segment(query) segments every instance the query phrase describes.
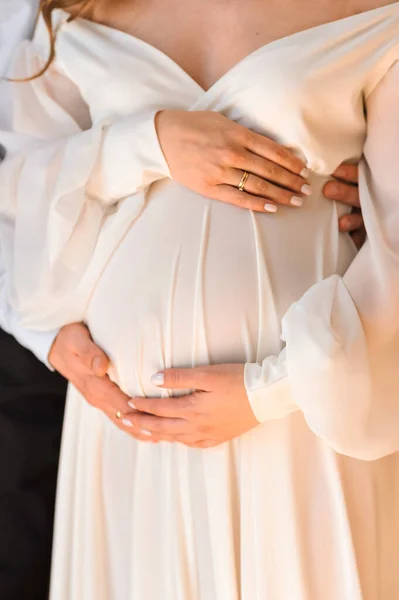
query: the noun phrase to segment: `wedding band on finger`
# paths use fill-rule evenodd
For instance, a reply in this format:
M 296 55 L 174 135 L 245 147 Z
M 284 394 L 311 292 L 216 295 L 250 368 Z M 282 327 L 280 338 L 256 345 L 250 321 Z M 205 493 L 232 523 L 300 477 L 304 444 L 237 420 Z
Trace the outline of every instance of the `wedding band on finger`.
M 245 185 L 248 179 L 249 175 L 250 174 L 246 171 L 244 171 L 243 175 L 240 182 L 238 186 L 237 185 L 238 190 L 242 192 L 245 191 Z
M 124 426 L 129 428 L 133 428 L 133 424 L 132 423 L 129 419 L 125 418 L 124 414 L 119 410 L 115 412 L 115 418 L 116 420 L 121 422 Z

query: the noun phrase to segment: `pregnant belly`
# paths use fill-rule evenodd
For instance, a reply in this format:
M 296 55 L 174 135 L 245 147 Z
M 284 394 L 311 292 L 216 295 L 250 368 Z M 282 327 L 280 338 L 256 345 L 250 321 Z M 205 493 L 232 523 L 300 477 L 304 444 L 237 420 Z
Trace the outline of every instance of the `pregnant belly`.
M 335 272 L 342 272 L 354 255 L 352 242 L 338 233 L 336 209 L 333 204 L 322 200 L 316 195 L 302 211 L 281 208 L 278 215 L 254 214 L 244 210 L 204 198 L 172 182 L 154 185 L 148 194 L 146 206 L 114 253 L 97 286 L 87 311 L 87 322 L 95 339 L 111 356 L 116 380 L 130 394 L 146 394 L 151 392 L 149 381 L 151 375 L 159 369 L 171 366 L 186 366 L 222 362 L 253 362 L 280 351 L 281 319 L 289 306 L 317 281 Z

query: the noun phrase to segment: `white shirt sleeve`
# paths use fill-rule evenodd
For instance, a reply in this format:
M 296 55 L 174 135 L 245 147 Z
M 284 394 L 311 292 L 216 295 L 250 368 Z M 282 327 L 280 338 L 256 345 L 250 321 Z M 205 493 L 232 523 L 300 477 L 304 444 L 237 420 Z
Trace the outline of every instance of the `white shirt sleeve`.
M 38 0 L 0 0 L 0 74 L 5 73 L 17 45 L 24 39 L 30 37 L 33 29 L 36 13 L 38 9 Z M 47 361 L 47 357 L 58 331 L 44 332 L 34 332 L 21 327 L 16 313 L 11 309 L 6 297 L 6 275 L 1 254 L 1 239 L 0 241 L 0 327 L 5 331 L 15 337 L 19 343 L 30 350 L 44 363 L 51 368 Z M 0 81 L 0 130 L 8 128 L 11 115 L 11 109 L 8 96 L 9 84 L 4 81 Z
M 59 330 L 55 330 L 47 332 L 42 332 L 32 331 L 21 326 L 17 313 L 12 309 L 7 299 L 7 275 L 2 263 L 1 246 L 1 238 L 0 241 L 0 327 L 6 332 L 10 334 L 23 346 L 35 354 L 37 358 L 47 365 L 51 370 L 52 368 L 48 361 L 48 355 Z
M 67 323 L 81 320 L 95 281 L 114 245 L 106 241 L 113 238 L 113 231 L 127 229 L 144 207 L 146 190 L 151 183 L 171 176 L 159 143 L 154 122 L 156 111 L 151 110 L 113 122 L 103 122 L 92 126 L 88 108 L 74 83 L 54 63 L 42 78 L 13 85 L 14 131 L 5 140 L 4 145 L 11 150 L 0 168 L 0 233 L 5 246 L 4 261 L 8 275 L 8 297 L 23 326 L 40 330 L 57 328 Z M 39 70 L 48 49 L 40 51 L 41 43 L 25 43 L 20 48 L 11 73 L 13 78 L 23 79 Z M 97 262 L 93 265 L 94 249 Z M 18 151 L 23 139 L 23 151 Z
M 310 428 L 338 452 L 361 459 L 372 460 L 399 450 L 399 174 L 398 161 L 399 139 L 399 66 L 398 62 L 388 73 L 367 101 L 368 131 L 360 173 L 360 197 L 368 238 L 344 277 L 333 276 L 315 285 L 289 309 L 282 322 L 282 337 L 286 345 L 280 357 L 268 357 L 261 365 L 247 364 L 245 376 L 248 396 L 259 421 L 282 417 L 301 409 Z
M 0 328 L 11 335 L 23 346 L 31 351 L 37 358 L 48 366 L 52 371 L 52 368 L 48 361 L 48 356 L 59 330 L 44 332 L 32 331 L 21 326 L 19 319 L 15 311 L 11 309 L 6 297 L 6 275 L 2 267 L 0 254 Z

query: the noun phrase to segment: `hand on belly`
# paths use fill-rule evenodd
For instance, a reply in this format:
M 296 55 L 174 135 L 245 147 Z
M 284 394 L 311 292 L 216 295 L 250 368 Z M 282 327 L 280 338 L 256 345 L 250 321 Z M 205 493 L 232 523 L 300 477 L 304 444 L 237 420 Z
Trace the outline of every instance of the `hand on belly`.
M 207 367 L 199 367 L 191 369 L 170 369 L 156 374 L 151 380 L 158 387 L 169 390 L 194 389 L 193 393 L 184 396 L 169 398 L 133 398 L 129 404 L 136 409 L 125 417 L 131 421 L 134 428 L 150 432 L 156 436 L 157 440 L 182 443 L 190 447 L 209 448 L 237 438 L 255 427 L 259 424 L 251 408 L 244 385 L 244 364 L 227 364 Z

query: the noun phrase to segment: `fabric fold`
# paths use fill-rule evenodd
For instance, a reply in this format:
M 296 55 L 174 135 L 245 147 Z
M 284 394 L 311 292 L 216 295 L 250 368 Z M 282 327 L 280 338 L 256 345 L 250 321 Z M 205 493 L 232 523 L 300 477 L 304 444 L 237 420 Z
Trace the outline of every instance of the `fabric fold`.
M 159 143 L 154 121 L 157 110 L 140 111 L 122 119 L 109 119 L 92 125 L 88 108 L 75 84 L 54 64 L 42 78 L 13 84 L 13 108 L 18 128 L 1 136 L 7 144 L 8 154 L 0 169 L 0 211 L 3 216 L 2 232 L 7 250 L 5 254 L 9 288 L 9 299 L 24 326 L 36 329 L 56 328 L 74 320 L 82 320 L 87 302 L 92 290 L 93 277 L 84 278 L 96 250 L 97 277 L 111 256 L 111 246 L 98 251 L 102 238 L 107 239 L 107 231 L 111 226 L 121 240 L 127 228 L 139 214 L 145 202 L 146 191 L 153 182 L 170 177 L 170 172 Z M 12 79 L 24 79 L 36 72 L 44 59 L 37 44 L 23 43 L 15 59 L 11 73 Z M 29 115 L 23 114 L 27 104 L 30 108 Z M 124 208 L 114 215 L 122 203 Z M 15 229 L 10 225 L 15 220 Z

